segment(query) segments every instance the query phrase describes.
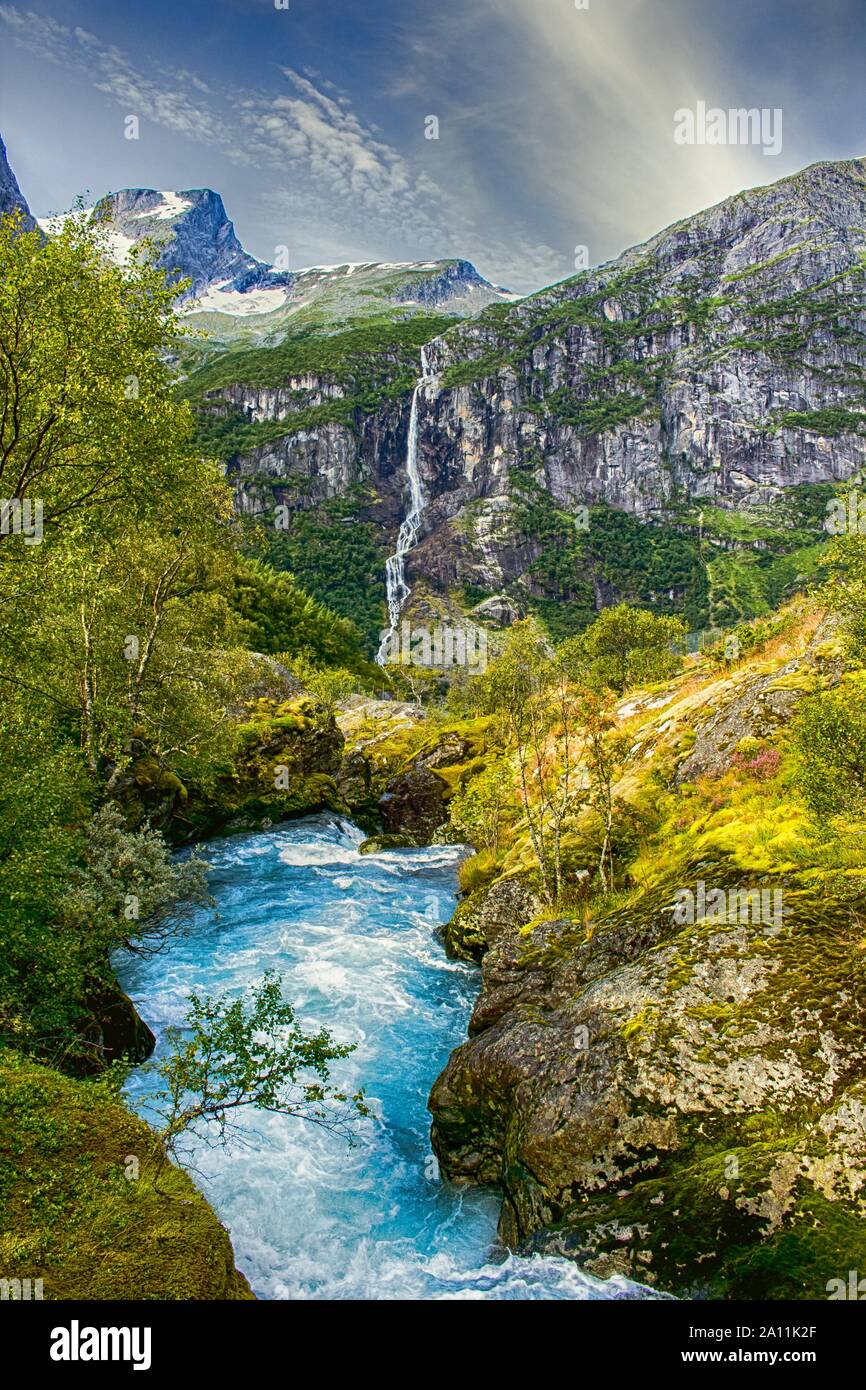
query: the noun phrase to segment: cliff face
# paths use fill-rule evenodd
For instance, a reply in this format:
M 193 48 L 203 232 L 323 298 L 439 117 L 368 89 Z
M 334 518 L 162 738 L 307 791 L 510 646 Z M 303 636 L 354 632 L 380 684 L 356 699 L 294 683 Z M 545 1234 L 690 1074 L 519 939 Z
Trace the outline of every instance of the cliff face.
M 343 497 L 359 486 L 368 490 L 363 516 L 373 517 L 389 530 L 398 528 L 405 510 L 403 467 L 407 445 L 408 419 L 401 402 L 386 403 L 370 413 L 352 410 L 345 386 L 314 375 L 289 379 L 283 388 L 232 386 L 220 394 L 230 408 L 255 424 L 284 421 L 293 433 L 281 434 L 232 457 L 227 469 L 234 488 L 236 510 L 243 515 L 258 515 L 277 503 L 299 510 L 314 508 L 329 499 Z M 306 425 L 306 412 L 329 414 L 328 406 L 345 402 L 352 419 L 333 418 Z
M 4 143 L 0 136 L 0 216 L 4 215 L 17 210 L 22 213 L 24 230 L 32 230 L 37 225 L 30 212 L 15 175 L 9 164 Z
M 697 536 L 703 508 L 762 514 L 783 533 L 786 489 L 847 479 L 866 462 L 866 298 L 866 162 L 818 164 L 777 184 L 738 195 L 674 226 L 619 259 L 517 303 L 495 304 L 437 337 L 425 349 L 431 375 L 419 402 L 419 457 L 427 498 L 420 543 L 407 562 L 410 582 L 423 578 L 440 590 L 465 583 L 487 592 L 546 593 L 554 599 L 574 597 L 568 586 L 545 590 L 536 573 L 545 542 L 515 497 L 529 486 L 568 528 L 597 503 Z M 349 421 L 329 417 L 279 438 L 276 423 L 265 447 L 238 450 L 233 459 L 242 509 L 249 480 L 261 475 L 304 508 L 359 481 L 369 489 L 370 513 L 388 529 L 396 526 L 403 498 L 409 385 Z M 294 382 L 266 393 L 244 384 L 241 358 L 237 385 L 224 394 L 246 418 L 276 420 L 323 404 L 335 389 L 334 373 L 314 370 L 299 395 Z M 596 564 L 592 599 L 596 608 L 618 590 Z M 664 573 L 652 589 L 678 589 Z M 590 572 L 577 557 L 573 582 Z
M 508 503 L 515 467 L 528 467 L 551 497 L 566 510 L 603 501 L 649 520 L 663 517 L 690 499 L 739 508 L 773 504 L 786 486 L 846 479 L 866 461 L 866 299 L 863 294 L 866 241 L 866 161 L 817 165 L 772 187 L 740 195 L 670 228 L 611 263 L 507 308 L 493 309 L 432 343 L 426 354 L 438 378 L 423 400 L 421 457 L 432 502 L 424 522 L 430 541 L 415 558 L 418 569 L 437 567 L 440 583 L 467 571 L 486 587 L 494 587 L 524 562 L 508 550 Z M 443 571 L 439 532 L 461 537 Z
M 218 286 L 220 292 L 247 295 L 250 291 L 273 290 L 280 301 L 293 277 L 258 261 L 246 252 L 237 237 L 219 194 L 209 189 L 162 192 L 150 189 L 126 189 L 106 196 L 95 206 L 94 216 L 110 223 L 116 253 L 120 256 L 140 239 L 147 238 L 159 246 L 158 263 L 167 273 L 170 280 L 188 278 L 191 282 L 185 297 L 197 297 Z

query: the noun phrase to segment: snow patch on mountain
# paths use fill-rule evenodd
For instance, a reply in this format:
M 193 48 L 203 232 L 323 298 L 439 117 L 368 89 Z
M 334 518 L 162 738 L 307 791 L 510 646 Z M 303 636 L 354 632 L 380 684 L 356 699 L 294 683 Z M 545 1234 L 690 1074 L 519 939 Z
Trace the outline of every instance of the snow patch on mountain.
M 459 316 L 477 313 L 488 304 L 513 297 L 484 279 L 470 262 L 463 260 L 412 262 L 352 262 L 310 266 L 296 272 L 279 270 L 249 254 L 239 241 L 219 195 L 210 189 L 174 191 L 134 188 L 109 194 L 81 215 L 102 225 L 107 252 L 120 265 L 126 264 L 134 247 L 147 240 L 157 265 L 165 271 L 170 283 L 189 282 L 179 294 L 184 313 L 223 314 L 229 319 L 297 313 L 324 296 L 334 300 L 334 314 L 323 306 L 325 318 L 360 316 L 388 308 L 443 311 Z M 39 221 L 48 237 L 59 232 L 65 217 L 51 215 Z
M 256 290 L 240 291 L 233 289 L 230 281 L 225 281 L 211 287 L 206 293 L 191 301 L 186 306 L 190 312 L 216 312 L 242 316 L 272 312 L 283 307 L 287 301 L 287 293 L 285 289 L 275 287 Z

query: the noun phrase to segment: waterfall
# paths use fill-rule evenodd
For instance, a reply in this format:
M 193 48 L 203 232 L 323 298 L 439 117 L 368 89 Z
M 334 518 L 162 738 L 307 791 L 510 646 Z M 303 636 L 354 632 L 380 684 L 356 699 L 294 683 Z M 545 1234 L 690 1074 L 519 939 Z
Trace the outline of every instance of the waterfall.
M 395 552 L 386 561 L 386 589 L 389 623 L 389 629 L 383 638 L 377 656 L 377 662 L 384 667 L 391 637 L 396 633 L 402 608 L 411 592 L 405 580 L 405 556 L 414 547 L 420 527 L 422 513 L 426 500 L 418 467 L 419 409 L 419 393 L 432 376 L 428 371 L 425 348 L 421 348 L 422 375 L 417 382 L 412 396 L 407 449 L 406 472 L 410 489 L 409 509 L 400 527 Z

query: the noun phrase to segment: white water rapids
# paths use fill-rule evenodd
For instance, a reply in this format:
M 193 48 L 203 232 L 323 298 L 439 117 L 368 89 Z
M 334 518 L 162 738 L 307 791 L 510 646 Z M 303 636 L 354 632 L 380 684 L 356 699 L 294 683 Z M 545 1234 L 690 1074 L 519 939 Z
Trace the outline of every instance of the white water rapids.
M 157 1057 L 165 1056 L 171 1027 L 182 1024 L 190 991 L 239 997 L 269 969 L 277 970 L 307 1032 L 323 1027 L 356 1050 L 333 1067 L 333 1080 L 350 1093 L 364 1086 L 372 1114 L 357 1125 L 355 1148 L 325 1130 L 288 1116 L 252 1111 L 244 1116 L 244 1138 L 227 1151 L 202 1137 L 189 1154 L 195 1177 L 229 1228 L 240 1267 L 261 1299 L 625 1299 L 653 1296 L 621 1277 L 602 1282 L 563 1257 L 510 1255 L 496 1239 L 499 1193 L 442 1182 L 432 1155 L 427 1095 L 452 1048 L 462 1043 L 479 983 L 476 968 L 447 959 L 436 929 L 454 910 L 460 849 L 451 845 L 359 855 L 363 832 L 323 814 L 264 832 L 209 842 L 206 848 L 217 911 L 202 909 L 189 930 L 156 956 L 119 962 L 122 983 L 158 1036 Z M 129 1095 L 143 1115 L 153 1119 L 155 1076 L 138 1067 L 129 1081 Z

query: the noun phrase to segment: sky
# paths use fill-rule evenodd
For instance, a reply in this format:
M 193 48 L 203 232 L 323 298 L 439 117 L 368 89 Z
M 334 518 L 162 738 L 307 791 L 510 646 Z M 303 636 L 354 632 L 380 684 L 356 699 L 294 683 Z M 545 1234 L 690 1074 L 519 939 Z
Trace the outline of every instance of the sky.
M 397 261 L 465 257 L 492 281 L 523 294 L 613 257 L 680 218 L 747 187 L 771 182 L 814 161 L 866 155 L 866 119 L 862 67 L 866 43 L 864 0 L 460 0 L 146 0 L 46 0 L 35 6 L 0 1 L 0 127 L 14 171 L 35 215 L 42 216 L 126 187 L 217 189 L 246 249 L 266 261 L 288 246 L 290 268 L 366 260 Z M 782 112 L 782 149 L 771 155 L 757 143 L 682 144 L 674 138 L 678 111 L 748 107 Z

